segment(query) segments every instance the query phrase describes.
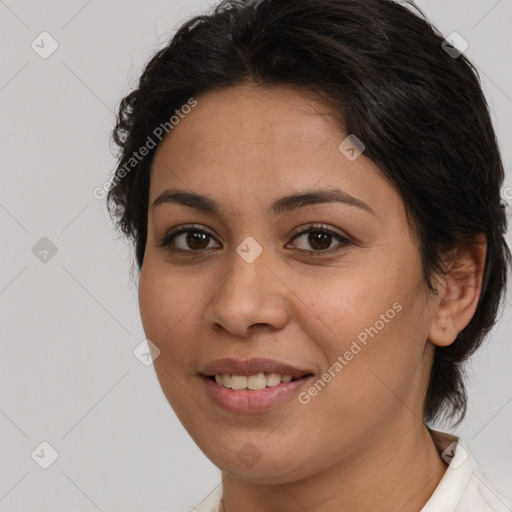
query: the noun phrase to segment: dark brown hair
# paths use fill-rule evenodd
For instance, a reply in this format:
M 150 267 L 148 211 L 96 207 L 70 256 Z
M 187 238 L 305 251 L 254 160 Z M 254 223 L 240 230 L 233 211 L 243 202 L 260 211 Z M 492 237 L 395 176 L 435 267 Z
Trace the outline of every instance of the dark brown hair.
M 446 254 L 461 243 L 471 242 L 477 233 L 484 233 L 488 243 L 481 296 L 474 316 L 449 347 L 436 347 L 425 403 L 425 421 L 429 423 L 441 417 L 462 420 L 465 414 L 467 398 L 463 380 L 464 361 L 477 349 L 494 324 L 505 289 L 510 252 L 504 238 L 507 220 L 500 194 L 504 173 L 500 153 L 477 70 L 463 54 L 457 57 L 449 53 L 437 28 L 409 7 L 389 0 L 225 0 L 208 14 L 191 18 L 147 64 L 136 89 L 121 101 L 113 139 L 119 149 L 117 171 L 108 195 L 108 206 L 118 228 L 134 242 L 138 268 L 142 266 L 146 241 L 150 167 L 156 146 L 141 160 L 133 161 L 133 155 L 192 97 L 249 82 L 267 86 L 287 86 L 310 92 L 329 106 L 344 132 L 354 134 L 366 144 L 365 155 L 377 164 L 401 195 L 421 255 L 425 280 L 434 295 L 433 275 L 443 275 Z

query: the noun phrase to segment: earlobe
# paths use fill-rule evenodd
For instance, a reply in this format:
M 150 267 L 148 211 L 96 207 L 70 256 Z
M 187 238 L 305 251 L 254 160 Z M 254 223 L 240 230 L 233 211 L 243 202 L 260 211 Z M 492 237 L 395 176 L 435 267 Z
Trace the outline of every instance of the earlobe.
M 429 333 L 428 340 L 436 346 L 447 346 L 454 342 L 460 332 L 468 325 L 476 310 L 481 293 L 482 279 L 486 256 L 487 244 L 485 235 L 480 233 L 473 242 L 462 243 L 455 254 L 447 263 L 447 273 L 440 287 Z

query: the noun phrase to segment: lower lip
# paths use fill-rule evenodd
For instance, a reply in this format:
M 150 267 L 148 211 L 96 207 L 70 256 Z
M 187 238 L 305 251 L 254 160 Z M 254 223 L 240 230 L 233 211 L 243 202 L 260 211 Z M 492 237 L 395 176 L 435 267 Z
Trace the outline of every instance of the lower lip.
M 206 377 L 202 377 L 207 391 L 213 400 L 221 407 L 227 411 L 241 413 L 255 413 L 264 411 L 275 407 L 292 398 L 298 394 L 300 389 L 309 381 L 314 377 L 310 376 L 287 383 L 281 383 L 275 386 L 264 388 L 260 390 L 233 390 L 220 385 L 211 379 Z

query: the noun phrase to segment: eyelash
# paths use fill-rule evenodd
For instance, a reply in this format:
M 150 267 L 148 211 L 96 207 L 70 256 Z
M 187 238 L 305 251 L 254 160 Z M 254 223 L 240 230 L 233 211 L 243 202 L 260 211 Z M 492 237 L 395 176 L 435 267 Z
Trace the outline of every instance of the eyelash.
M 331 235 L 341 243 L 337 246 L 324 250 L 310 250 L 300 249 L 298 251 L 310 253 L 315 257 L 329 255 L 336 253 L 353 243 L 349 239 L 331 230 L 324 224 L 318 225 L 309 225 L 300 227 L 295 232 L 291 241 L 306 233 L 313 232 L 318 232 Z M 158 241 L 158 247 L 165 248 L 170 251 L 176 253 L 198 253 L 208 251 L 208 249 L 192 250 L 171 247 L 171 241 L 177 236 L 181 234 L 190 232 L 203 233 L 214 239 L 210 233 L 198 226 L 191 225 L 185 226 L 179 229 L 171 231 Z

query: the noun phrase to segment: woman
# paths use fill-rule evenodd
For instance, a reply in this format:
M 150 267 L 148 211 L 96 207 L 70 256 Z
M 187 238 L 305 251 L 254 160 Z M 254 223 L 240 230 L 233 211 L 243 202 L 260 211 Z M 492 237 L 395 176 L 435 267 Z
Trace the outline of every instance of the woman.
M 463 441 L 428 427 L 437 419 L 462 420 L 467 399 L 461 373 L 463 362 L 476 350 L 495 322 L 505 287 L 510 253 L 504 239 L 506 217 L 500 194 L 504 172 L 488 109 L 475 72 L 454 38 L 447 40 L 409 8 L 387 0 L 265 0 L 222 2 L 211 14 L 191 19 L 145 67 L 138 88 L 122 100 L 113 138 L 120 148 L 119 163 L 108 201 L 119 228 L 133 240 L 140 274 L 139 297 L 143 328 L 157 353 L 154 364 L 164 395 L 197 445 L 222 472 L 222 484 L 191 511 L 239 511 L 503 511 L 512 507 L 483 476 Z

